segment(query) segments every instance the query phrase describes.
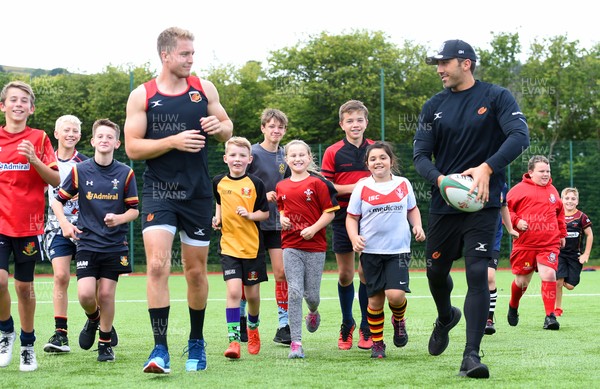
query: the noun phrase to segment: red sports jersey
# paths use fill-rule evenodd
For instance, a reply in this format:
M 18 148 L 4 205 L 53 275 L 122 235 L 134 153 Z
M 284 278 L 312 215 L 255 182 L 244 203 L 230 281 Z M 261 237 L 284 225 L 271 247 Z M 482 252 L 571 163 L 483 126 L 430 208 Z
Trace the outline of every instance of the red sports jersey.
M 368 139 L 364 139 L 360 147 L 356 147 L 345 138 L 326 148 L 322 159 L 321 172 L 325 178 L 337 185 L 343 185 L 354 184 L 362 178 L 369 177 L 371 174 L 365 163 L 366 148 L 375 141 Z M 341 207 L 347 207 L 350 197 L 350 193 L 343 195 L 339 195 L 337 199 Z
M 276 187 L 278 211 L 283 211 L 285 216 L 290 219 L 292 225 L 291 229 L 281 231 L 282 248 L 292 248 L 309 252 L 323 252 L 327 250 L 326 229 L 322 229 L 309 241 L 300 236 L 300 232 L 305 228 L 315 224 L 324 212 L 333 212 L 339 209 L 335 196 L 336 192 L 332 185 L 322 178 L 315 175 L 311 175 L 302 181 L 293 181 L 289 178 L 279 182 Z
M 534 183 L 528 174 L 524 174 L 522 182 L 514 186 L 507 194 L 507 202 L 510 213 L 512 225 L 516 229 L 517 222 L 521 219 L 525 220 L 529 228 L 525 231 L 519 230 L 520 236 L 514 240 L 514 249 L 533 249 L 550 248 L 554 246 L 559 247 L 560 238 L 565 238 L 567 234 L 563 205 L 559 195 L 551 180 L 546 186 L 541 186 Z
M 27 127 L 20 133 L 10 133 L 5 131 L 4 127 L 0 127 L 0 234 L 12 237 L 23 237 L 43 234 L 44 227 L 45 191 L 47 185 L 35 169 L 31 166 L 26 157 L 19 154 L 17 150 L 18 145 L 25 139 L 29 140 L 35 147 L 37 157 L 46 165 L 58 171 L 56 159 L 52 145 L 48 137 L 44 131 Z

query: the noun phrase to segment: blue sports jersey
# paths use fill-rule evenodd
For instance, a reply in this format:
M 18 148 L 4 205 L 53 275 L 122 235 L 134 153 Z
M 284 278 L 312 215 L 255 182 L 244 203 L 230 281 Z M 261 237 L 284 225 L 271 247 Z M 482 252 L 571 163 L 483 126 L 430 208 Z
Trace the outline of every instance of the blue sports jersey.
M 79 236 L 77 249 L 99 252 L 114 252 L 126 250 L 127 246 L 128 223 L 113 227 L 106 226 L 104 219 L 107 213 L 121 214 L 130 208 L 137 208 L 138 203 L 137 188 L 134 173 L 130 167 L 115 160 L 108 166 L 97 165 L 93 157 L 74 166 L 71 172 L 65 180 L 55 199 L 63 204 L 75 196 L 79 195 L 79 217 L 76 225 L 82 232 Z

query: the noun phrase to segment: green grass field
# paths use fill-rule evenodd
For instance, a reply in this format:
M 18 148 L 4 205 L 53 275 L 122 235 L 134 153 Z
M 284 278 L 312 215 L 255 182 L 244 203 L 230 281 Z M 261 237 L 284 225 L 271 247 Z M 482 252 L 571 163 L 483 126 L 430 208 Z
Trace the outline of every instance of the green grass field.
M 337 274 L 325 273 L 322 280 L 321 325 L 317 332 L 309 333 L 303 328 L 303 342 L 306 358 L 302 360 L 287 360 L 288 348 L 272 342 L 277 323 L 273 281 L 262 284 L 261 326 L 262 348 L 259 355 L 250 355 L 242 347 L 242 358 L 234 362 L 222 356 L 227 346 L 227 327 L 225 321 L 225 285 L 220 274 L 210 275 L 210 288 L 204 333 L 207 342 L 208 370 L 188 374 L 184 369 L 186 357 L 181 355 L 188 338 L 189 320 L 185 295 L 185 281 L 181 275 L 172 276 L 170 282 L 172 303 L 169 336 L 172 373 L 162 376 L 141 373 L 142 367 L 153 345 L 145 297 L 145 276 L 122 277 L 117 290 L 117 310 L 115 324 L 121 341 L 115 349 L 116 363 L 100 363 L 96 361 L 97 352 L 81 350 L 78 346 L 78 335 L 86 319 L 77 301 L 75 278 L 70 287 L 69 321 L 71 353 L 64 355 L 44 354 L 42 347 L 53 331 L 52 278 L 39 276 L 36 280 L 37 307 L 36 316 L 36 350 L 39 369 L 31 374 L 18 371 L 19 360 L 17 343 L 10 366 L 0 370 L 2 387 L 62 388 L 69 387 L 187 387 L 191 386 L 222 387 L 282 388 L 286 387 L 327 388 L 383 387 L 398 388 L 484 387 L 526 388 L 541 387 L 583 388 L 597 386 L 600 379 L 600 328 L 597 324 L 600 313 L 600 272 L 583 272 L 581 284 L 573 291 L 565 293 L 560 331 L 543 331 L 542 326 L 544 318 L 539 278 L 536 274 L 520 307 L 520 324 L 510 328 L 505 320 L 512 276 L 508 270 L 498 271 L 498 285 L 497 334 L 485 337 L 482 344 L 483 362 L 489 365 L 491 376 L 489 380 L 472 380 L 457 376 L 465 340 L 465 326 L 464 317 L 450 335 L 450 346 L 440 357 L 428 355 L 427 344 L 436 315 L 424 272 L 411 272 L 411 291 L 407 314 L 408 345 L 401 349 L 393 347 L 390 310 L 386 309 L 385 337 L 387 346 L 387 359 L 371 361 L 369 352 L 354 347 L 348 351 L 337 350 L 337 340 L 341 317 L 337 294 Z M 456 270 L 453 274 L 454 283 L 453 304 L 462 309 L 466 287 L 464 273 Z M 18 329 L 17 306 L 13 295 L 12 313 Z M 360 316 L 357 301 L 354 310 L 357 321 Z

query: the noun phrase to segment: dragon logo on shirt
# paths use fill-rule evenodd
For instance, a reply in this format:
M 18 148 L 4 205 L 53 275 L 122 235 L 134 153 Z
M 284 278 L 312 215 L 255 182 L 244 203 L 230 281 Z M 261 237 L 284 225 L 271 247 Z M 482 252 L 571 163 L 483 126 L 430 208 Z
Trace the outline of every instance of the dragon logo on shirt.
M 200 103 L 198 102 L 202 101 L 202 95 L 197 91 L 191 91 L 188 93 L 190 98 L 191 102 L 196 103 Z

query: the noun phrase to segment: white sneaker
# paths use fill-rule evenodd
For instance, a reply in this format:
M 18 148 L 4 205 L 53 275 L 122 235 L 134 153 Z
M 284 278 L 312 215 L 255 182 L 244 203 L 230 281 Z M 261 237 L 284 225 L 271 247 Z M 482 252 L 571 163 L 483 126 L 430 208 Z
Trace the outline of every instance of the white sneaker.
M 9 365 L 12 358 L 13 348 L 14 342 L 16 338 L 16 334 L 14 331 L 9 333 L 9 332 L 0 331 L 0 367 L 5 367 Z
M 36 370 L 38 366 L 35 354 L 34 347 L 21 347 L 21 352 L 20 371 L 32 371 Z

